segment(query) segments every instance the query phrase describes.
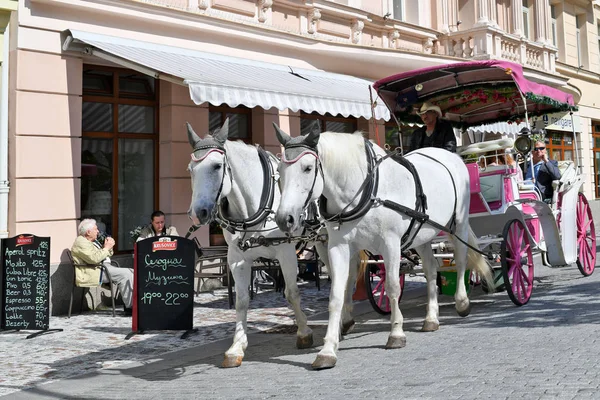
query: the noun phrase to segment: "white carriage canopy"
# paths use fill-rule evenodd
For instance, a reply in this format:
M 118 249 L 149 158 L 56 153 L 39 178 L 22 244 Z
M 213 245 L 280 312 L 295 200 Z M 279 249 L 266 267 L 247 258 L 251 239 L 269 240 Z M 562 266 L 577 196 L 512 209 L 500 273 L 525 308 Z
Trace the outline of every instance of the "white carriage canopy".
M 382 103 L 372 110 L 370 92 L 372 82 L 356 77 L 317 70 L 309 70 L 282 65 L 208 53 L 202 51 L 74 30 L 63 31 L 63 50 L 78 51 L 95 56 L 158 78 L 189 86 L 191 99 L 197 104 L 208 102 L 214 105 L 226 104 L 231 107 L 242 105 L 252 108 L 258 106 L 267 109 L 274 107 L 280 110 L 287 109 L 304 112 L 370 118 L 390 120 L 390 113 Z

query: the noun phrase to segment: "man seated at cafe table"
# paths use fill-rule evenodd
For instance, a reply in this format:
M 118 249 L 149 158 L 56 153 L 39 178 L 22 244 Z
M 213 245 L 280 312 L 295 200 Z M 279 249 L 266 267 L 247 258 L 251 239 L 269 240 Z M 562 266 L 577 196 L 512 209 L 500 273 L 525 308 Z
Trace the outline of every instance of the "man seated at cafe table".
M 151 213 L 151 223 L 144 227 L 141 231 L 136 241 L 139 241 L 148 238 L 158 236 L 179 236 L 177 231 L 175 227 L 171 226 L 167 227 L 165 223 L 165 215 L 162 211 L 158 210 Z
M 79 225 L 78 230 L 78 235 L 71 249 L 73 259 L 76 264 L 102 264 L 108 271 L 113 281 L 117 284 L 123 300 L 125 309 L 125 315 L 131 315 L 132 308 L 133 282 L 134 277 L 132 268 L 122 268 L 111 265 L 110 258 L 113 254 L 113 248 L 115 244 L 115 240 L 111 237 L 107 237 L 102 246 L 97 240 L 99 231 L 95 219 L 83 219 Z M 76 278 L 78 286 L 83 287 L 91 287 L 96 286 L 102 283 L 108 283 L 107 277 L 102 274 L 100 268 L 76 267 Z

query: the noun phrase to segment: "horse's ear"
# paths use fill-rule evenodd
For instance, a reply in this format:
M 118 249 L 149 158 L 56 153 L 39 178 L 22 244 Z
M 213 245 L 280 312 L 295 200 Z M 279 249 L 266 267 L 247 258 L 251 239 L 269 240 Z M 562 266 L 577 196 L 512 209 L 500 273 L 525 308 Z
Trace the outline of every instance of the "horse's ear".
M 193 149 L 194 148 L 195 148 L 196 143 L 201 140 L 199 136 L 196 134 L 191 125 L 189 122 L 186 122 L 188 136 L 188 140 Z
M 320 120 L 313 120 L 313 122 L 308 126 L 306 135 L 308 135 L 312 133 L 321 133 L 321 124 Z
M 213 138 L 223 146 L 228 138 L 229 118 L 227 118 L 224 123 L 223 125 L 217 132 L 213 133 Z
M 309 147 L 314 148 L 316 148 L 321 134 L 320 129 L 316 130 L 312 130 L 307 134 L 305 140 L 304 138 L 303 143 Z
M 284 146 L 291 140 L 291 136 L 286 133 L 282 130 L 281 130 L 277 124 L 273 122 L 273 124 L 278 141 Z

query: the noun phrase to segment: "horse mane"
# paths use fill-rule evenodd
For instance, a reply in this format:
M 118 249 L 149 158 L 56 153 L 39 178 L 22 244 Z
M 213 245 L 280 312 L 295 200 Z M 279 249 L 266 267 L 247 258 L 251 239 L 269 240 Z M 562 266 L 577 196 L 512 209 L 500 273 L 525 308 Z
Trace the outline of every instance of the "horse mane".
M 252 145 L 248 144 L 238 139 L 239 140 L 227 140 L 226 144 L 229 150 L 233 152 L 240 151 L 246 151 L 251 150 L 256 148 Z
M 317 148 L 322 164 L 327 171 L 334 179 L 341 178 L 346 178 L 354 174 L 348 174 L 348 171 L 358 167 L 363 173 L 367 174 L 367 167 L 366 163 L 357 162 L 365 157 L 365 143 L 363 135 L 361 131 L 357 131 L 353 133 L 324 132 L 320 135 Z

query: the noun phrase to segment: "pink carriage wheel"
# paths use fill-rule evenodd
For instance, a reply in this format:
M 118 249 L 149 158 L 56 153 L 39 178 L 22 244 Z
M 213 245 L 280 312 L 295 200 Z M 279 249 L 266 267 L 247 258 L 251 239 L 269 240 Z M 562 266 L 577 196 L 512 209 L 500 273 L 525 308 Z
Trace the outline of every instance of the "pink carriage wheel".
M 375 311 L 383 315 L 391 314 L 391 307 L 385 289 L 386 271 L 385 266 L 382 262 L 381 264 L 376 264 L 366 265 L 364 280 L 367 287 L 366 288 L 367 295 L 370 302 Z M 398 301 L 400 301 L 404 292 L 405 276 L 401 273 L 399 282 L 401 291 L 400 296 Z M 373 258 L 379 260 L 381 259 L 378 255 Z
M 513 219 L 506 224 L 503 233 L 503 241 L 501 247 L 501 252 L 502 256 L 501 260 L 502 272 L 506 289 L 513 303 L 519 306 L 526 304 L 530 299 L 533 287 L 534 265 L 531 244 L 524 225 L 519 219 Z
M 592 211 L 586 198 L 581 192 L 579 194 L 576 211 L 577 241 L 578 256 L 577 261 L 577 265 L 582 275 L 587 276 L 591 275 L 594 271 L 596 258 L 596 242 L 595 229 L 593 221 Z

